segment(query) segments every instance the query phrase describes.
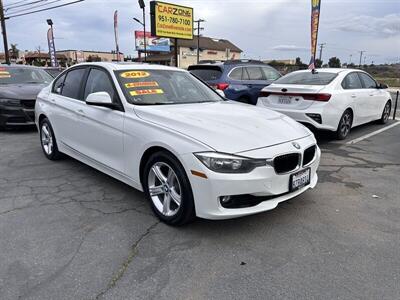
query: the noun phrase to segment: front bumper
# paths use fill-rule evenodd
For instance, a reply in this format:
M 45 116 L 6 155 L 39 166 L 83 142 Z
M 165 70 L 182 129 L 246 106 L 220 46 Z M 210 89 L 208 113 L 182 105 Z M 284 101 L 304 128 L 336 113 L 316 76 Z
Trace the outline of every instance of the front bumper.
M 192 154 L 188 154 L 184 155 L 183 159 L 192 187 L 194 197 L 197 216 L 206 219 L 221 219 L 234 218 L 253 214 L 273 209 L 281 202 L 290 199 L 299 195 L 307 190 L 316 186 L 318 179 L 316 172 L 319 165 L 321 153 L 318 147 L 313 162 L 290 173 L 280 175 L 276 174 L 274 168 L 270 166 L 260 167 L 249 173 L 243 174 L 226 174 L 213 172 L 206 167 Z M 240 155 L 256 158 L 271 158 L 286 153 L 301 153 L 307 148 L 315 144 L 315 139 L 311 134 L 310 136 L 296 141 L 301 146 L 301 150 L 296 150 L 293 146 L 291 142 L 261 149 L 240 153 Z M 265 197 L 269 200 L 262 201 L 258 204 L 250 207 L 240 208 L 226 208 L 221 205 L 220 197 L 225 196 L 237 196 L 239 195 L 249 195 L 259 197 Z M 311 181 L 309 185 L 293 192 L 289 192 L 289 181 L 292 174 L 309 167 L 311 170 Z M 207 175 L 207 179 L 192 175 L 191 170 L 199 171 Z
M 0 126 L 5 127 L 11 127 L 28 126 L 35 125 L 35 116 L 34 103 L 26 107 L 21 104 L 21 106 L 12 106 L 0 105 Z

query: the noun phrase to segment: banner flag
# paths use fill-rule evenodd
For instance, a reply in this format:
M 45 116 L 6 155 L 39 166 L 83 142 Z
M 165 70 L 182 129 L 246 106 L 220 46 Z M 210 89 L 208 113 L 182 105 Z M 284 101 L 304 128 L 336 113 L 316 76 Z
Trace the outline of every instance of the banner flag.
M 319 26 L 320 10 L 321 4 L 321 0 L 311 0 L 312 4 L 311 17 L 311 58 L 309 66 L 309 69 L 315 69 L 315 65 L 317 46 L 318 32 Z
M 49 50 L 49 54 L 52 68 L 53 67 L 58 67 L 58 62 L 57 62 L 55 46 L 54 40 L 53 29 L 51 28 L 50 27 L 47 33 L 48 44 Z
M 117 61 L 120 61 L 120 55 L 118 39 L 118 11 L 117 9 L 114 13 L 114 29 L 115 41 L 116 47 Z

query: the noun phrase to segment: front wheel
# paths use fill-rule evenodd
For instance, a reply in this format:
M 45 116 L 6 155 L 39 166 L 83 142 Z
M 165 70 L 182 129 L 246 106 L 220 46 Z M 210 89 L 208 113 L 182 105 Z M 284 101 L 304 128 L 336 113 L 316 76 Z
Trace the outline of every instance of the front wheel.
M 384 109 L 382 113 L 381 120 L 380 118 L 379 123 L 384 124 L 386 124 L 388 121 L 390 116 L 391 110 L 391 103 L 392 102 L 388 101 L 387 102 L 385 105 Z
M 46 118 L 44 118 L 40 123 L 40 135 L 41 145 L 44 155 L 50 160 L 58 160 L 62 158 L 62 154 L 58 149 L 56 138 L 52 127 L 50 121 Z
M 336 136 L 338 140 L 345 140 L 348 135 L 350 131 L 352 126 L 353 116 L 350 110 L 346 110 L 343 114 L 340 120 L 337 131 L 336 132 Z
M 147 162 L 144 169 L 143 176 L 143 186 L 146 196 L 150 201 L 153 210 L 160 220 L 170 225 L 176 226 L 186 224 L 195 218 L 195 212 L 193 194 L 189 180 L 183 167 L 177 159 L 170 153 L 162 151 L 153 154 Z

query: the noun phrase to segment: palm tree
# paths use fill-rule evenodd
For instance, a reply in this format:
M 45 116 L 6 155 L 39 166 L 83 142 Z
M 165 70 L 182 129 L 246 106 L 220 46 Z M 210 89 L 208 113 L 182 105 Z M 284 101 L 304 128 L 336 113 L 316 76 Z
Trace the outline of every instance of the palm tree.
M 10 54 L 11 58 L 16 60 L 17 58 L 18 60 L 19 54 L 19 49 L 17 48 L 17 44 L 11 44 Z

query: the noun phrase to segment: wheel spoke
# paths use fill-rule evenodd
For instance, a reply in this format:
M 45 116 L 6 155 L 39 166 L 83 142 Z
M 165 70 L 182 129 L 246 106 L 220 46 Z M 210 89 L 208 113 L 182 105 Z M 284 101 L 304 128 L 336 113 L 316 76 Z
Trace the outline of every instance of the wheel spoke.
M 152 170 L 160 182 L 164 184 L 167 182 L 167 177 L 165 177 L 165 176 L 161 171 L 161 170 L 160 166 L 153 165 Z
M 165 192 L 165 191 L 162 185 L 158 186 L 151 187 L 149 188 L 149 192 L 151 196 L 156 196 L 162 194 L 166 193 Z
M 167 181 L 168 185 L 172 186 L 174 182 L 175 178 L 175 175 L 172 169 L 168 169 Z
M 175 187 L 170 189 L 170 195 L 172 199 L 178 207 L 180 206 L 181 202 L 181 197 L 176 191 Z
M 47 128 L 47 126 L 43 126 L 42 129 L 43 133 L 45 134 L 46 138 L 49 138 L 50 136 L 49 132 Z
M 163 213 L 164 215 L 168 215 L 170 211 L 170 206 L 171 198 L 169 193 L 166 193 L 164 197 L 163 206 Z

